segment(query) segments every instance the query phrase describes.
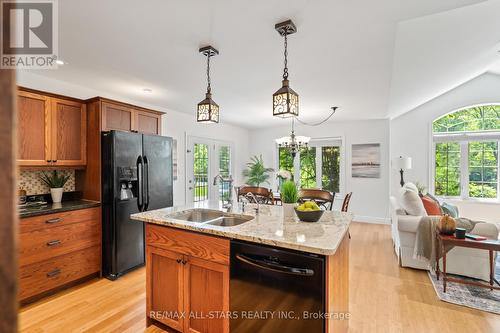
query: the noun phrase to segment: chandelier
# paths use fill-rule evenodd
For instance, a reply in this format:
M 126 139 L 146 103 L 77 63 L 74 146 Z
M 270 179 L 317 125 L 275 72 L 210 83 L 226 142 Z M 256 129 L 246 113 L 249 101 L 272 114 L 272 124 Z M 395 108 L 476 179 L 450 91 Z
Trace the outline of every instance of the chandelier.
M 198 103 L 197 108 L 197 122 L 204 123 L 219 123 L 219 106 L 212 99 L 211 89 L 210 72 L 210 57 L 220 54 L 218 50 L 209 45 L 210 46 L 203 47 L 199 49 L 200 53 L 207 57 L 207 90 L 205 99 Z
M 273 94 L 273 116 L 284 118 L 298 116 L 299 112 L 299 95 L 289 86 L 288 73 L 288 64 L 287 60 L 288 56 L 287 45 L 287 36 L 296 32 L 297 30 L 295 24 L 290 20 L 276 24 L 275 28 L 282 37 L 284 37 L 284 67 L 282 85 L 280 89 Z
M 279 138 L 275 140 L 280 148 L 285 148 L 289 150 L 294 159 L 299 150 L 308 146 L 308 144 L 311 138 L 304 136 L 296 136 L 294 130 L 294 117 L 292 120 L 292 126 L 291 135 Z

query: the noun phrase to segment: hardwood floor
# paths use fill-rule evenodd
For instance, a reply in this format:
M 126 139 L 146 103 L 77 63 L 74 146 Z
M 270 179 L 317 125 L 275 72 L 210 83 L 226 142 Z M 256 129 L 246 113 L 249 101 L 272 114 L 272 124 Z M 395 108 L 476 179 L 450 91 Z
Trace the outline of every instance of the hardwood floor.
M 384 225 L 353 223 L 351 229 L 350 278 L 350 332 L 405 332 L 500 332 L 500 316 L 450 304 L 438 300 L 425 271 L 399 268 L 392 246 L 390 226 Z M 125 276 L 114 282 L 104 279 L 94 280 L 20 309 L 20 331 L 28 333 L 69 332 L 145 332 L 145 269 L 140 269 Z M 151 326 L 146 333 L 161 333 L 166 331 Z

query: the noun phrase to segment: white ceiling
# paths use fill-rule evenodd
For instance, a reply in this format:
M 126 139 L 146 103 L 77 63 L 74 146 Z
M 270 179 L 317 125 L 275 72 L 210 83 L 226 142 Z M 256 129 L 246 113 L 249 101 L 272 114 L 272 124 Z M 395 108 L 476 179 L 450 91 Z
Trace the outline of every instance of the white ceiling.
M 59 0 L 59 54 L 68 64 L 57 70 L 34 71 L 40 75 L 92 88 L 109 94 L 168 109 L 195 114 L 196 104 L 203 98 L 206 87 L 205 60 L 197 51 L 200 46 L 211 44 L 220 50 L 220 55 L 212 61 L 212 86 L 214 99 L 221 107 L 221 121 L 252 128 L 280 125 L 282 120 L 272 118 L 271 95 L 281 86 L 283 41 L 274 29 L 274 24 L 289 18 L 293 19 L 298 28 L 298 33 L 289 37 L 289 65 L 291 86 L 301 95 L 300 118 L 307 121 L 315 121 L 328 114 L 330 106 L 341 106 L 334 120 L 383 118 L 406 111 L 446 88 L 450 89 L 471 75 L 487 69 L 483 55 L 491 51 L 491 40 L 500 41 L 497 11 L 499 1 L 459 0 L 349 0 L 275 0 L 261 1 L 225 0 L 200 1 L 192 0 L 152 0 L 148 1 L 126 0 Z M 458 18 L 468 10 L 474 15 L 474 21 L 465 20 L 464 29 L 454 30 Z M 468 50 L 463 56 L 449 57 L 446 62 L 439 56 L 447 45 L 454 52 Z M 437 48 L 421 55 L 418 51 L 423 46 Z M 436 75 L 444 71 L 447 75 L 435 84 Z M 142 88 L 152 88 L 153 94 L 144 94 Z M 467 64 L 466 73 L 461 75 L 463 62 Z M 484 14 L 488 22 L 477 23 Z M 460 16 L 451 16 L 460 7 Z M 450 21 L 439 20 L 441 14 Z M 468 62 L 471 57 L 476 61 Z

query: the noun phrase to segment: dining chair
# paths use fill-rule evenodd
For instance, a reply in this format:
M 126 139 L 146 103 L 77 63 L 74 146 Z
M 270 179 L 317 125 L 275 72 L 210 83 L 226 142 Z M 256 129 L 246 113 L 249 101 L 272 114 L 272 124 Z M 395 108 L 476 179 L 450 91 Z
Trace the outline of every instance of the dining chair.
M 341 209 L 342 212 L 347 212 L 348 210 L 349 205 L 352 194 L 352 192 L 350 192 L 345 196 Z
M 247 194 L 251 193 L 255 197 L 259 204 L 269 204 L 273 205 L 275 204 L 274 200 L 274 196 L 271 190 L 267 188 L 262 187 L 250 186 L 243 186 L 238 188 L 237 189 L 237 201 L 239 202 L 242 197 L 246 197 L 245 198 L 250 201 L 254 201 L 252 197 Z
M 352 194 L 352 192 L 349 192 L 345 197 L 342 206 L 341 211 L 343 212 L 347 212 L 348 210 L 349 205 Z M 351 235 L 349 231 L 348 234 L 349 239 L 351 239 Z
M 335 194 L 325 190 L 315 189 L 301 189 L 298 194 L 299 198 L 297 202 L 302 203 L 306 201 L 314 201 L 318 206 L 322 207 L 326 210 L 332 210 L 334 201 Z

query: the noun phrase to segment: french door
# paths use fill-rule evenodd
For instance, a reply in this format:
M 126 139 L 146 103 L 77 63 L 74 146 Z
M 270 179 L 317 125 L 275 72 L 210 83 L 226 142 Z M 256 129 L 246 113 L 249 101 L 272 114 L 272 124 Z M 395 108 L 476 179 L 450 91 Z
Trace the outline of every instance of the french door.
M 226 199 L 231 190 L 228 184 L 217 181 L 214 186 L 214 178 L 218 175 L 225 177 L 232 175 L 232 143 L 204 138 L 189 136 L 187 138 L 186 163 L 186 203 L 221 200 L 223 197 Z

